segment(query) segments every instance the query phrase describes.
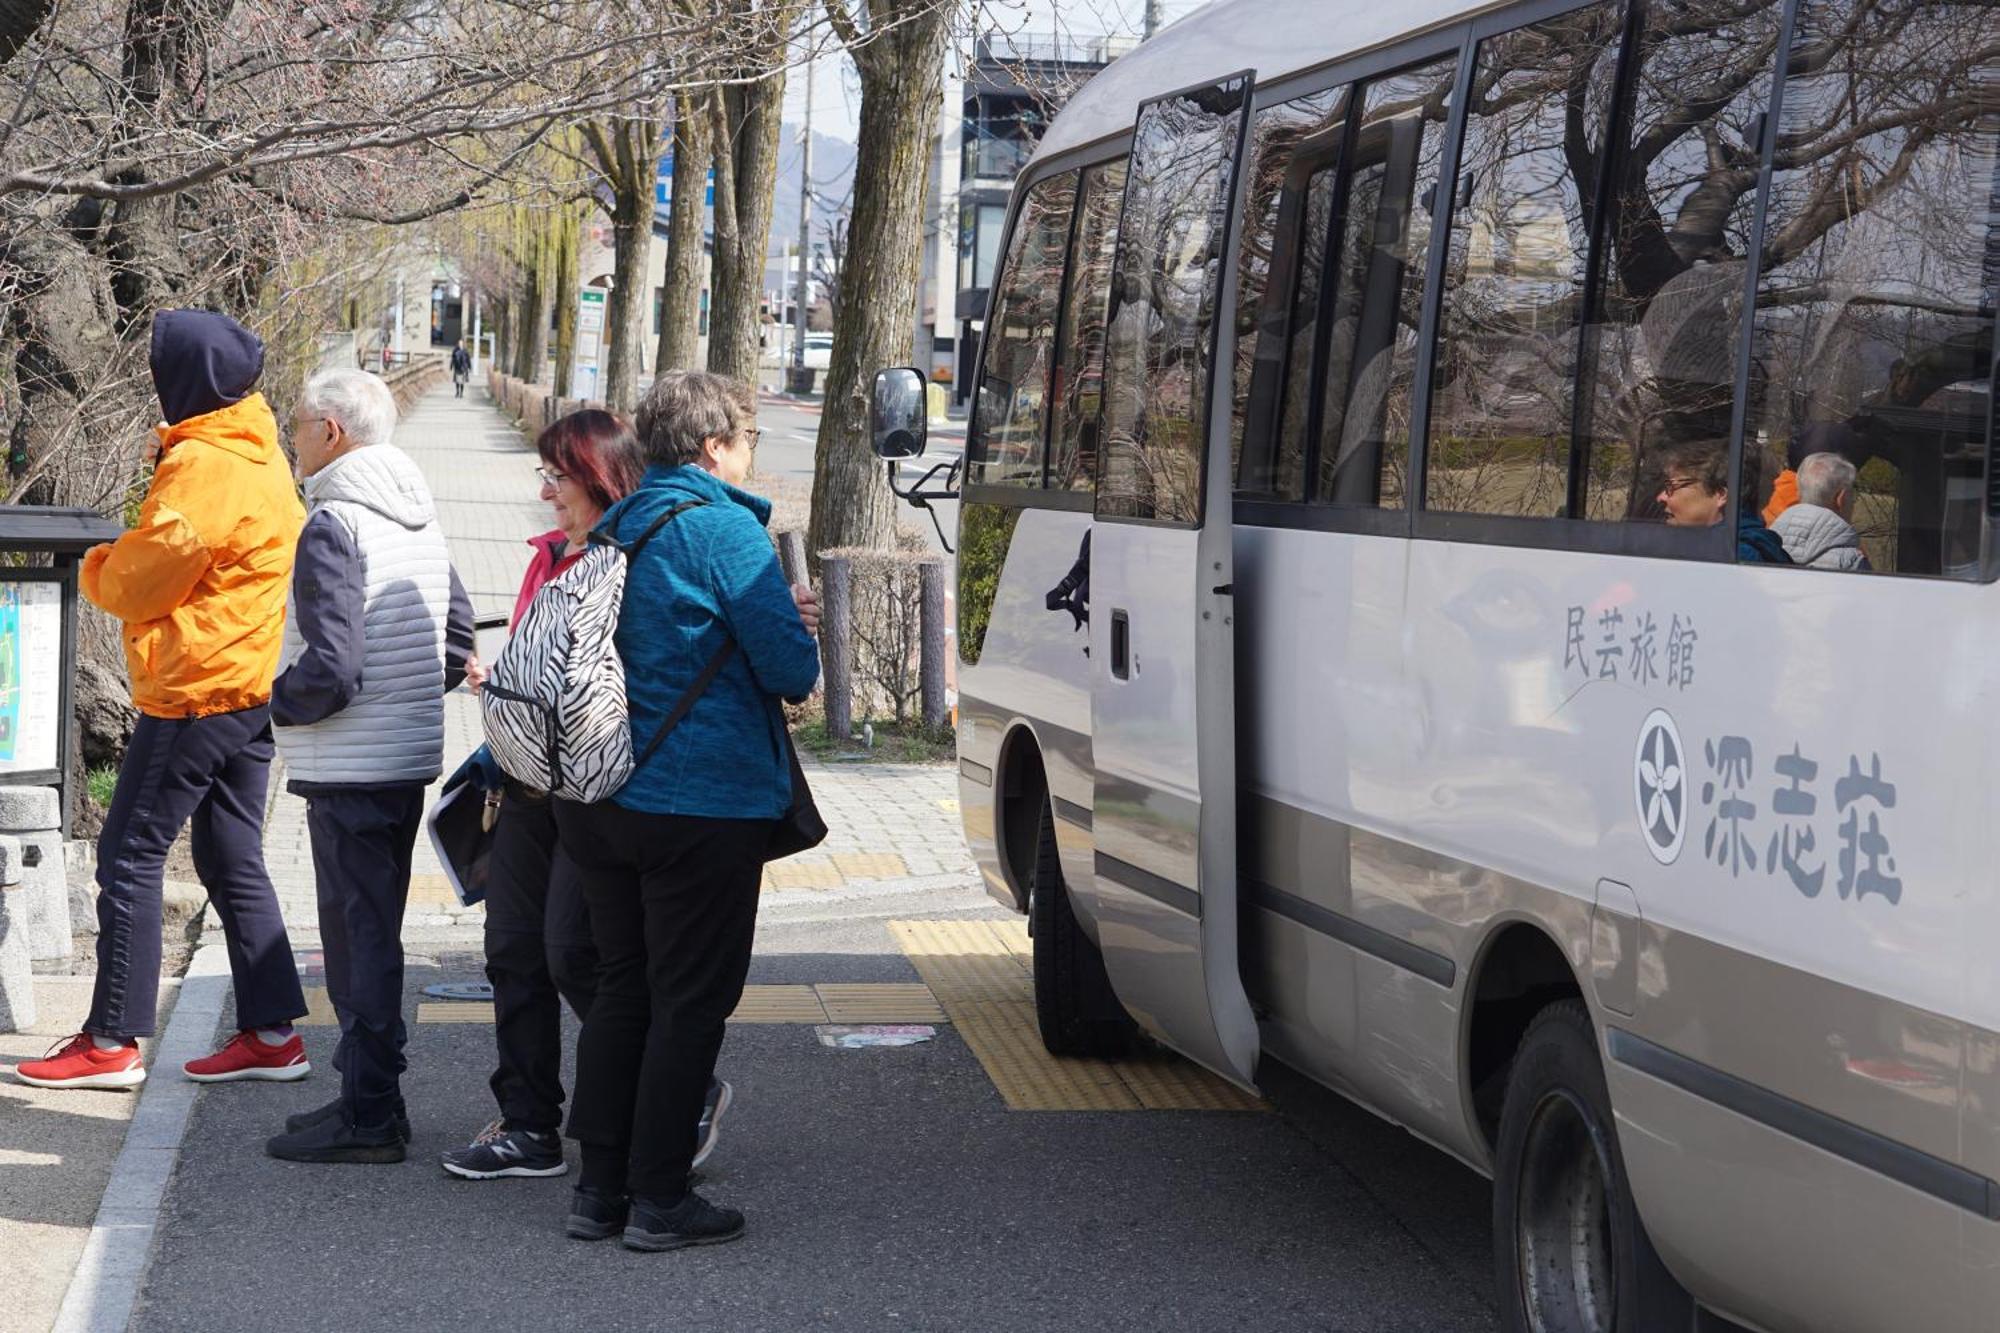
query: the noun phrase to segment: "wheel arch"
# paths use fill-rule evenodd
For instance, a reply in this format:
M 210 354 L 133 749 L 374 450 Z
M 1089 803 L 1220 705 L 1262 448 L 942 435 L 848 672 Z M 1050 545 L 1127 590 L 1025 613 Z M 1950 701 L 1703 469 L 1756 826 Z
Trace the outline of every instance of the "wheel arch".
M 1008 729 L 997 752 L 994 779 L 995 844 L 1001 873 L 1019 911 L 1028 912 L 1030 883 L 1037 854 L 1040 814 L 1050 797 L 1041 741 L 1029 723 L 1017 719 Z
M 1483 941 L 1469 969 L 1464 994 L 1464 1039 L 1461 1046 L 1461 1078 L 1468 1095 L 1473 1126 L 1491 1161 L 1497 1152 L 1501 1113 L 1508 1074 L 1520 1045 L 1536 1015 L 1549 1005 L 1573 998 L 1581 1000 L 1595 1025 L 1596 1015 L 1579 977 L 1578 967 L 1544 925 L 1522 917 L 1497 920 Z

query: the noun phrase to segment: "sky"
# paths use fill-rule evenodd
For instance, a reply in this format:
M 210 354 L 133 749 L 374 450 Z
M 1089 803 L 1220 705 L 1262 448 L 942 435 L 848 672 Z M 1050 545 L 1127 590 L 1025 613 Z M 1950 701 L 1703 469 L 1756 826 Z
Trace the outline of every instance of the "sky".
M 1139 34 L 1143 21 L 1145 0 L 983 0 L 977 30 L 1013 33 L 1062 33 L 1076 38 L 1104 34 Z M 859 112 L 859 84 L 850 61 L 841 53 L 822 54 L 813 64 L 812 112 L 815 132 L 853 141 L 856 137 Z M 806 79 L 802 70 L 794 70 L 787 80 L 785 122 L 795 124 L 804 116 Z M 1207 0 L 1163 0 L 1164 19 L 1169 23 L 1203 6 Z

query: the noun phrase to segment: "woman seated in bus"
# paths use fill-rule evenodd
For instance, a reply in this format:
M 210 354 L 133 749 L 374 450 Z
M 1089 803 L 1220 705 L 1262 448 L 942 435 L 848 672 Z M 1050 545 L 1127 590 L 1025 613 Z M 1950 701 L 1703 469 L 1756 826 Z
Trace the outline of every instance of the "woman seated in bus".
M 1721 523 L 1726 515 L 1729 497 L 1728 451 L 1715 444 L 1691 444 L 1674 448 L 1666 457 L 1658 500 L 1666 512 L 1666 522 L 1671 526 L 1704 527 Z M 1742 474 L 1745 502 L 1738 509 L 1737 556 L 1741 562 L 1792 564 L 1780 539 L 1763 522 L 1756 503 L 1760 494 L 1761 464 L 1755 450 L 1745 451 Z

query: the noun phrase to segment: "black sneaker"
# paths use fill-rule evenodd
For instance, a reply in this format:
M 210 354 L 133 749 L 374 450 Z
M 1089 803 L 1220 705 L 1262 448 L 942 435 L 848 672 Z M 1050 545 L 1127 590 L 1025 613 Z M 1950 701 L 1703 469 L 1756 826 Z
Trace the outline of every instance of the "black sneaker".
M 445 1172 L 470 1180 L 484 1180 L 508 1177 L 559 1177 L 568 1171 L 560 1140 L 554 1133 L 538 1133 L 501 1127 L 494 1132 L 483 1133 L 468 1146 L 447 1151 L 441 1157 Z
M 342 1104 L 340 1098 L 336 1097 L 332 1101 L 311 1110 L 288 1116 L 285 1122 L 286 1133 L 295 1133 L 318 1123 L 339 1118 Z M 403 1100 L 399 1097 L 397 1101 L 393 1121 L 399 1138 L 406 1144 L 412 1140 L 411 1126 Z
M 334 1116 L 268 1140 L 265 1151 L 272 1157 L 293 1162 L 340 1164 L 389 1164 L 402 1162 L 405 1157 L 404 1145 L 392 1121 L 371 1127 L 357 1127 L 348 1124 L 344 1117 Z
M 735 1210 L 712 1205 L 691 1188 L 679 1203 L 669 1208 L 638 1196 L 630 1199 L 630 1217 L 621 1237 L 625 1248 L 638 1251 L 661 1252 L 692 1246 L 724 1243 L 742 1237 L 745 1227 L 743 1214 Z
M 718 1145 L 720 1122 L 733 1103 L 733 1088 L 726 1081 L 712 1080 L 698 1126 L 695 1152 L 691 1165 L 698 1167 L 708 1159 Z
M 606 1239 L 622 1230 L 627 1222 L 629 1206 L 625 1196 L 609 1197 L 590 1187 L 581 1187 L 573 1192 L 565 1229 L 568 1236 L 579 1240 L 592 1241 Z

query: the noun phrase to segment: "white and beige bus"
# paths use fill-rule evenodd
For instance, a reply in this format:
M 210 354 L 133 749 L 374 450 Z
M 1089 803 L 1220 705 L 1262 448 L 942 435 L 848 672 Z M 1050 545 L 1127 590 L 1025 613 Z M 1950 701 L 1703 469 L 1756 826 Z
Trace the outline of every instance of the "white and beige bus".
M 1934 1330 L 2000 1329 L 2000 473 L 1994 466 L 1995 296 L 2000 273 L 2000 10 L 1992 0 L 1538 0 L 1501 5 L 1224 0 L 1116 61 L 1067 104 L 1022 177 L 991 296 L 959 500 L 960 785 L 966 832 L 992 893 L 1031 918 L 1041 1031 L 1054 1052 L 1114 1051 L 1140 1031 L 1245 1087 L 1278 1061 L 1348 1095 L 1493 1178 L 1499 1296 L 1512 1329 Z M 920 454 L 924 429 L 912 371 L 884 371 L 876 383 L 878 452 Z

